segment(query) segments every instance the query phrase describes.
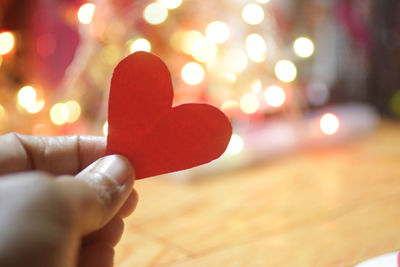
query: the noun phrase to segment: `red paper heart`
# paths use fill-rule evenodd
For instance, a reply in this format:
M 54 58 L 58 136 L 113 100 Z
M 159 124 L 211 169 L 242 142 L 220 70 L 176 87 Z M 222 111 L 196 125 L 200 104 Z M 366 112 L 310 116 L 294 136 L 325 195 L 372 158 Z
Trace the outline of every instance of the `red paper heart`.
M 232 127 L 227 117 L 218 109 L 207 104 L 184 104 L 172 108 L 173 91 L 171 79 L 168 69 L 161 59 L 152 54 L 144 52 L 138 52 L 128 56 L 119 63 L 114 71 L 111 83 L 108 116 L 109 125 L 107 147 L 107 154 L 121 154 L 129 158 L 135 169 L 136 179 L 148 177 L 189 168 L 209 162 L 221 156 L 228 144 L 232 133 Z

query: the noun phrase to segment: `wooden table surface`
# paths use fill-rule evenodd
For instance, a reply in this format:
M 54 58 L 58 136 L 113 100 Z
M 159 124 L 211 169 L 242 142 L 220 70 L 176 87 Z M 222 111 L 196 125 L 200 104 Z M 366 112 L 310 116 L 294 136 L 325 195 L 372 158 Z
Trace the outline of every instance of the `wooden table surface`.
M 306 151 L 230 173 L 225 173 L 187 183 L 178 182 L 161 177 L 138 181 L 135 186 L 141 199 L 135 213 L 126 219 L 126 231 L 116 250 L 116 267 L 149 266 L 349 266 L 372 257 L 400 249 L 400 124 L 385 122 L 380 125 L 377 132 L 335 147 Z

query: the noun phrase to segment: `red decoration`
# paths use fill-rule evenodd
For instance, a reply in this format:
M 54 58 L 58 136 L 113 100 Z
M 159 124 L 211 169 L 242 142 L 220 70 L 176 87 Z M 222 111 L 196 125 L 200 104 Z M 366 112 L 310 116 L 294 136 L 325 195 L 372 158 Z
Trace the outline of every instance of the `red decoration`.
M 199 103 L 184 104 L 172 108 L 173 92 L 172 81 L 167 67 L 160 58 L 152 54 L 144 52 L 136 52 L 123 59 L 114 70 L 111 86 L 108 115 L 109 124 L 107 150 L 107 154 L 121 154 L 129 158 L 135 169 L 136 179 L 144 178 L 170 172 L 178 171 L 200 165 L 211 161 L 222 155 L 228 145 L 232 132 L 232 127 L 227 117 L 219 110 L 211 105 Z

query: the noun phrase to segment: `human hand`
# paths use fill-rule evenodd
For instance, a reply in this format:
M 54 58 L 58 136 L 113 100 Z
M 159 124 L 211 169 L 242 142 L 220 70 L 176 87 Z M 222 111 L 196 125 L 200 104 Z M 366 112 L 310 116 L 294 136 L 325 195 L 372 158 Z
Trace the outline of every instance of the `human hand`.
M 113 265 L 113 248 L 119 240 L 123 231 L 123 218 L 129 215 L 134 209 L 137 202 L 137 194 L 132 188 L 134 180 L 134 171 L 128 160 L 122 156 L 114 155 L 101 158 L 105 153 L 105 139 L 100 137 L 78 136 L 45 137 L 27 136 L 16 134 L 7 134 L 0 137 L 0 266 L 67 267 L 73 266 L 98 267 L 108 267 Z

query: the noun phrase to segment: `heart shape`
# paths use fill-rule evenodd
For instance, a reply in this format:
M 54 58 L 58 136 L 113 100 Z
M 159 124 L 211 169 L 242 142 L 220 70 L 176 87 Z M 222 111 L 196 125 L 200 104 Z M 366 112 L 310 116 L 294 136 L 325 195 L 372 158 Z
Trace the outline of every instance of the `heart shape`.
M 108 112 L 108 118 L 109 126 L 107 142 L 107 154 L 122 154 L 130 160 L 135 169 L 136 179 L 144 178 L 194 167 L 211 161 L 222 155 L 228 145 L 232 132 L 232 127 L 228 118 L 219 110 L 211 105 L 200 103 L 190 103 L 172 107 L 173 89 L 171 78 L 168 68 L 160 58 L 150 53 L 144 52 L 136 52 L 123 59 L 115 68 L 111 82 Z

